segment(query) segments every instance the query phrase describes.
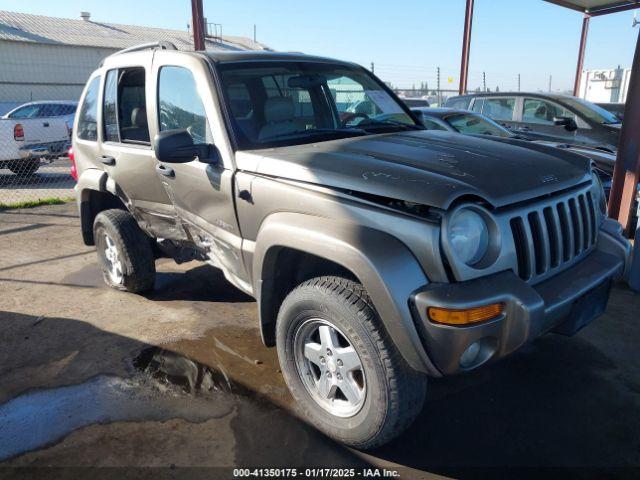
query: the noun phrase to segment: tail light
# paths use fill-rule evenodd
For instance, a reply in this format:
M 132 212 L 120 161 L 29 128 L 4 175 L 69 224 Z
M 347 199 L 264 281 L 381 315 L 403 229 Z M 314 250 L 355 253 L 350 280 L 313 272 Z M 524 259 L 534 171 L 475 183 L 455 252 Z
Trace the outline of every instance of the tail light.
M 71 163 L 70 172 L 70 174 L 75 181 L 79 180 L 78 179 L 78 175 L 75 161 L 75 157 L 72 146 L 68 151 L 68 157 Z
M 22 125 L 17 123 L 14 127 L 14 140 L 19 141 L 24 141 L 24 130 Z

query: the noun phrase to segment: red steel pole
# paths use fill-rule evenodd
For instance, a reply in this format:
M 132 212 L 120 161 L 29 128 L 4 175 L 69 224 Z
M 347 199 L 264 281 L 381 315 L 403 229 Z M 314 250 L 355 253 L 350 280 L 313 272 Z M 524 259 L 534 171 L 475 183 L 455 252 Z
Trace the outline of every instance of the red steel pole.
M 459 92 L 461 95 L 465 94 L 467 90 L 469 61 L 471 42 L 471 35 L 473 19 L 474 0 L 466 0 L 465 20 L 464 27 L 463 38 L 462 53 L 460 73 Z
M 578 58 L 575 79 L 573 94 L 574 96 L 578 97 L 579 95 L 581 78 L 583 69 L 586 46 L 588 34 L 590 20 L 591 16 L 585 13 L 583 20 L 581 38 Z
M 629 84 L 625 109 L 624 118 L 618 149 L 609 201 L 609 217 L 618 219 L 628 234 L 629 226 L 637 190 L 637 185 L 640 179 L 640 37 L 639 35 L 636 45 Z
M 204 20 L 203 7 L 203 0 L 191 0 L 192 12 L 192 23 L 194 46 L 194 50 L 198 51 L 202 51 L 206 49 L 205 46 Z

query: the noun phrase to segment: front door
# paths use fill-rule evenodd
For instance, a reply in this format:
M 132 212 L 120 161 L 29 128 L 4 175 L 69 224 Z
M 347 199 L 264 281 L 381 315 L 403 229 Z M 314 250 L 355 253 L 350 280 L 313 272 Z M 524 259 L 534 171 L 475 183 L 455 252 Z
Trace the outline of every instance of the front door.
M 157 162 L 157 173 L 187 231 L 195 244 L 207 251 L 213 263 L 224 271 L 225 275 L 236 284 L 242 286 L 247 278 L 241 255 L 242 239 L 236 218 L 233 191 L 234 175 L 232 165 L 221 156 L 219 163 L 212 165 L 196 160 L 184 163 L 167 163 Z M 204 63 L 195 59 L 189 68 L 172 65 L 172 56 L 168 53 L 154 64 L 157 93 L 156 119 L 158 130 L 187 129 L 196 144 L 216 144 L 213 134 L 213 115 L 208 115 L 205 105 L 208 101 L 212 107 L 215 101 L 211 96 L 210 88 L 197 88 L 203 85 L 210 86 L 210 75 Z

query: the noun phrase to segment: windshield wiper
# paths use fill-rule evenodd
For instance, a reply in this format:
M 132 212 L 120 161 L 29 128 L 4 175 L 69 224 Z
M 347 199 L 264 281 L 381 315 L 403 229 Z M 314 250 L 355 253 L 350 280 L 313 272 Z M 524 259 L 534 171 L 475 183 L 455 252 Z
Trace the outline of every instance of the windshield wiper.
M 290 132 L 268 137 L 264 140 L 269 141 L 290 137 L 303 137 L 306 135 L 311 135 L 315 136 L 326 135 L 349 136 L 355 136 L 366 135 L 365 131 L 361 129 L 325 129 L 320 128 L 316 129 L 310 129 Z

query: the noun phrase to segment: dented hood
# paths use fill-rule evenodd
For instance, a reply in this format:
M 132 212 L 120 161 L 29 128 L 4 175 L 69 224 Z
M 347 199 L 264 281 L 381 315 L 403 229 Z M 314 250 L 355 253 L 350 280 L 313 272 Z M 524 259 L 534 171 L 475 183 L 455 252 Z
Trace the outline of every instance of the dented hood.
M 303 145 L 239 152 L 237 158 L 239 169 L 264 175 L 397 199 L 447 209 L 458 197 L 470 195 L 482 198 L 495 207 L 500 207 L 571 187 L 590 178 L 590 161 L 584 157 L 548 147 L 530 148 L 527 141 L 517 145 L 441 131 L 413 131 L 407 132 L 367 136 Z

